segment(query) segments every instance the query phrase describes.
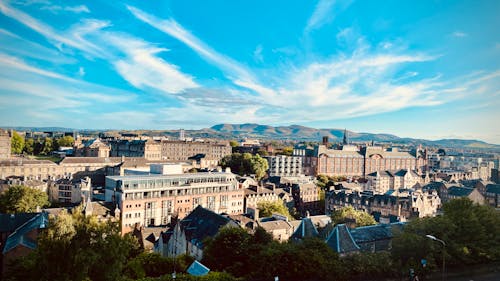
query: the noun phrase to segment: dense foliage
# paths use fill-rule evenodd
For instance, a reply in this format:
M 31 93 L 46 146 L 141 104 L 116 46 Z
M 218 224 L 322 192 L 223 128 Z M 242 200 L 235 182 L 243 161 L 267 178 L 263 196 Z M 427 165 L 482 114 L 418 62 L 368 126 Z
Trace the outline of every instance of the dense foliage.
M 269 217 L 273 215 L 273 213 L 275 213 L 283 215 L 289 218 L 289 219 L 293 219 L 287 207 L 285 206 L 283 201 L 264 201 L 258 203 L 257 206 L 259 210 L 259 216 L 262 217 Z
M 114 223 L 98 223 L 97 218 L 83 215 L 79 207 L 71 214 L 63 212 L 54 218 L 50 218 L 49 227 L 39 238 L 37 249 L 31 254 L 12 264 L 7 280 L 118 280 L 122 275 L 122 271 L 128 259 L 139 253 L 137 239 L 129 235 L 121 236 L 118 225 Z
M 253 155 L 249 153 L 234 153 L 223 158 L 220 163 L 223 168 L 230 167 L 232 172 L 241 175 L 249 175 L 254 174 L 258 180 L 262 179 L 265 175 L 268 168 L 268 164 L 267 160 L 263 158 L 259 155 Z
M 14 154 L 21 154 L 23 150 L 25 143 L 24 138 L 21 137 L 18 133 L 14 131 L 12 136 L 11 139 L 11 153 Z
M 394 239 L 392 253 L 394 260 L 399 262 L 399 266 L 403 268 L 413 267 L 422 270 L 420 260 L 427 259 L 428 267 L 439 268 L 442 264 L 443 250 L 445 256 L 447 267 L 461 267 L 465 265 L 482 264 L 500 260 L 500 213 L 493 208 L 475 204 L 467 198 L 451 200 L 443 206 L 444 215 L 438 217 L 417 219 L 409 223 L 401 234 Z M 439 242 L 429 239 L 425 235 L 432 235 L 442 240 L 446 243 L 445 247 Z
M 374 217 L 367 213 L 363 211 L 356 210 L 351 206 L 347 206 L 349 207 L 344 207 L 340 209 L 333 212 L 331 216 L 333 221 L 335 225 L 344 223 L 353 222 L 357 227 L 364 226 L 373 225 L 377 223 L 374 218 Z
M 322 174 L 316 177 L 316 185 L 322 189 L 328 190 L 329 187 L 333 186 L 335 182 L 338 182 L 347 180 L 347 178 L 343 176 L 332 176 L 322 175 Z
M 0 194 L 0 213 L 16 213 L 31 212 L 35 212 L 38 207 L 42 208 L 48 206 L 49 204 L 47 193 L 29 187 L 16 185 L 18 186 L 10 186 L 6 191 Z
M 313 238 L 300 241 L 290 241 L 286 243 L 275 242 L 270 235 L 261 228 L 257 228 L 253 235 L 249 234 L 244 230 L 239 228 L 223 228 L 213 240 L 209 241 L 205 251 L 203 263 L 212 268 L 219 271 L 226 271 L 237 277 L 241 277 L 247 280 L 273 280 L 276 275 L 282 280 L 365 280 L 366 278 L 394 276 L 394 271 L 389 253 L 364 254 L 355 254 L 342 258 L 330 248 L 321 239 Z

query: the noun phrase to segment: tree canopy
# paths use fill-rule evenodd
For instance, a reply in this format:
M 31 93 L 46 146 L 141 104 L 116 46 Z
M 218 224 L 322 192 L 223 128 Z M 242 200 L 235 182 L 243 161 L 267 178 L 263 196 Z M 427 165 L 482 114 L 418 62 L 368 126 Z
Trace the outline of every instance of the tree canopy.
M 48 196 L 46 193 L 29 187 L 17 185 L 18 186 L 12 186 L 6 191 L 0 195 L 0 213 L 12 213 L 35 212 L 38 207 L 45 207 L 49 205 Z
M 375 219 L 369 214 L 363 211 L 356 210 L 351 206 L 347 206 L 333 212 L 331 216 L 334 223 L 336 224 L 340 224 L 348 222 L 355 222 L 356 226 L 365 226 L 377 224 L 376 223 Z
M 73 146 L 74 142 L 74 138 L 71 136 L 65 136 L 63 137 L 58 139 L 57 142 L 58 146 L 61 147 L 68 147 Z
M 257 179 L 259 180 L 264 177 L 268 168 L 268 164 L 267 160 L 263 158 L 259 155 L 253 155 L 249 153 L 234 153 L 223 158 L 220 163 L 223 168 L 230 167 L 232 172 L 241 175 L 247 175 L 254 174 Z
M 447 266 L 459 266 L 486 263 L 500 260 L 500 213 L 491 207 L 474 204 L 469 198 L 461 198 L 449 201 L 443 205 L 443 216 L 421 218 L 411 221 L 400 235 L 397 235 L 393 242 L 393 252 L 394 260 L 400 261 L 402 266 L 418 268 L 420 259 L 425 258 L 431 267 L 441 267 L 442 254 L 445 249 Z M 432 235 L 446 242 L 444 250 L 442 244 L 427 238 L 426 235 Z
M 277 213 L 285 216 L 291 219 L 292 219 L 292 217 L 288 209 L 284 204 L 284 202 L 280 201 L 262 201 L 264 202 L 260 202 L 257 204 L 259 211 L 259 216 L 262 217 L 268 217 L 272 216 L 273 213 Z
M 57 216 L 49 219 L 48 229 L 42 233 L 38 240 L 38 246 L 33 253 L 12 264 L 7 280 L 117 280 L 121 278 L 122 272 L 127 260 L 139 253 L 139 245 L 136 238 L 130 235 L 121 236 L 117 223 L 111 223 L 99 222 L 96 217 L 82 215 L 81 208 L 76 208 L 71 215 L 64 211 Z
M 11 139 L 11 153 L 14 154 L 21 154 L 23 150 L 25 141 L 23 137 L 21 137 L 18 133 L 14 131 L 12 136 Z

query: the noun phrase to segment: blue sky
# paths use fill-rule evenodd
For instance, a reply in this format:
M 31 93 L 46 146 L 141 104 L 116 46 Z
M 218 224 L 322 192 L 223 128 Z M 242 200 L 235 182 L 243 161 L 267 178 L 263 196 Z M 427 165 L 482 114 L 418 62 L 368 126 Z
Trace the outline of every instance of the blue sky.
M 500 1 L 430 1 L 339 1 L 331 0 L 309 1 L 103 1 L 0 0 L 0 126 L 60 126 L 78 128 L 160 129 L 201 128 L 221 123 L 257 123 L 273 125 L 297 124 L 321 128 L 347 128 L 355 131 L 392 133 L 403 137 L 438 138 L 474 138 L 500 144 L 500 16 Z

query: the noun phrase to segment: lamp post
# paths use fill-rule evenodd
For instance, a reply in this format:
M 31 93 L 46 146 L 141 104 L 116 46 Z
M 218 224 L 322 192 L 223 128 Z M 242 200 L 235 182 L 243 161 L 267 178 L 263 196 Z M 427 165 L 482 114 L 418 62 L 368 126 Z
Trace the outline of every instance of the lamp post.
M 445 279 L 445 250 L 446 244 L 443 240 L 439 239 L 432 235 L 426 235 L 426 237 L 432 240 L 440 242 L 443 246 L 442 255 L 443 262 L 442 260 L 442 280 L 444 281 Z

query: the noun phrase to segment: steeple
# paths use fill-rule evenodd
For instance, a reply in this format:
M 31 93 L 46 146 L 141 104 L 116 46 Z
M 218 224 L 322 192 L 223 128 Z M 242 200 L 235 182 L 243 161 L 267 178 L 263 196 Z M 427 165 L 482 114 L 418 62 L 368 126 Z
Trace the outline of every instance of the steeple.
M 343 145 L 347 145 L 348 143 L 348 133 L 346 129 L 344 131 L 343 141 Z

